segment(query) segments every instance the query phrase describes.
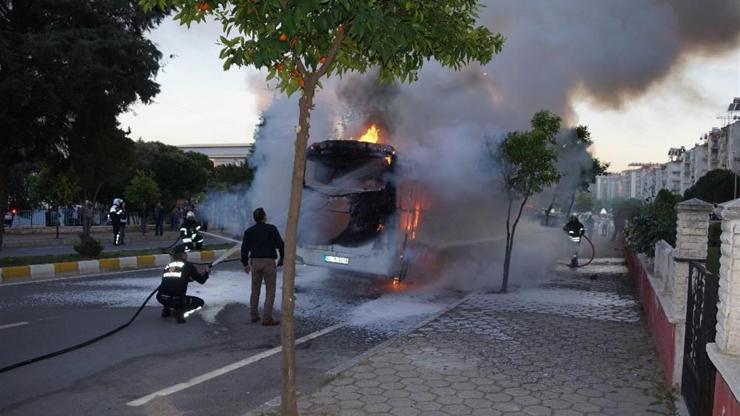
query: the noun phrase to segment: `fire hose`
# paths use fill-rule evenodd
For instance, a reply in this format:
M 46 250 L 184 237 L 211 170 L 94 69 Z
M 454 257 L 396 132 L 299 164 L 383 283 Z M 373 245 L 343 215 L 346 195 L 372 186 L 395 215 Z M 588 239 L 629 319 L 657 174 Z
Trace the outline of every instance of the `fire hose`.
M 586 239 L 591 247 L 592 250 L 591 257 L 586 263 L 575 266 L 577 268 L 584 267 L 590 264 L 591 264 L 595 257 L 595 248 L 591 240 L 585 235 L 581 236 Z
M 150 300 L 158 291 L 159 286 L 151 292 L 129 320 L 125 323 L 111 330 L 100 335 L 80 343 L 49 353 L 19 362 L 0 368 L 0 374 L 10 371 L 14 369 L 51 358 L 83 348 L 115 334 L 123 330 L 133 323 Z M 191 263 L 198 265 L 208 265 L 212 267 L 218 264 L 240 260 L 236 259 L 225 260 L 240 246 L 236 246 L 225 253 L 212 263 Z

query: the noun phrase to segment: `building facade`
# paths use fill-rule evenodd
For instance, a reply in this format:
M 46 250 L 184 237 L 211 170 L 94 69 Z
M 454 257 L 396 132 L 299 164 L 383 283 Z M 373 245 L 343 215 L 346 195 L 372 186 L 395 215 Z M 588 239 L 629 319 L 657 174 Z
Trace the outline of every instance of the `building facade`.
M 721 128 L 714 128 L 699 138 L 699 142 L 690 149 L 672 148 L 669 152 L 670 161 L 658 164 L 631 164 L 631 169 L 616 173 L 597 177 L 595 185 L 596 200 L 608 200 L 618 198 L 635 198 L 643 200 L 653 198 L 662 188 L 681 195 L 709 171 L 717 169 L 730 170 L 740 175 L 740 98 L 735 98 L 728 116 L 728 124 Z
M 246 163 L 246 159 L 252 154 L 254 145 L 250 144 L 245 145 L 241 144 L 195 144 L 191 145 L 186 145 L 176 146 L 180 149 L 187 152 L 189 151 L 204 154 L 213 162 L 214 166 L 229 165 L 229 164 L 238 165 L 242 165 Z

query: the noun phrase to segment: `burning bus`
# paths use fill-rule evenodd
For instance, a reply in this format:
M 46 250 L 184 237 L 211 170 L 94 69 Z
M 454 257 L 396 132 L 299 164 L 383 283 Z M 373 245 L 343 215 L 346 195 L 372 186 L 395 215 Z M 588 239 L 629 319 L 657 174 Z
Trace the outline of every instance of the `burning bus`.
M 387 277 L 400 280 L 405 278 L 409 267 L 410 246 L 417 237 L 421 213 L 421 206 L 413 187 L 400 181 L 396 150 L 391 145 L 378 143 L 379 130 L 372 125 L 366 134 L 358 140 L 329 140 L 312 144 L 307 151 L 304 185 L 304 204 L 297 251 L 299 260 L 306 264 Z

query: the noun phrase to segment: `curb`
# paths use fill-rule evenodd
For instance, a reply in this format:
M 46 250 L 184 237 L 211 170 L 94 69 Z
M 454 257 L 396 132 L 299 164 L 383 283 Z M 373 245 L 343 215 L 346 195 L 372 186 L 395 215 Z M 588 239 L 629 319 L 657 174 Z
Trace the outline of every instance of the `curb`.
M 29 265 L 23 266 L 15 266 L 0 268 L 0 284 L 23 282 L 92 274 L 103 272 L 149 268 L 167 265 L 170 261 L 170 254 L 154 254 L 146 255 L 104 259 Z M 212 250 L 194 251 L 188 253 L 188 260 L 195 262 L 204 262 L 213 260 L 227 251 L 225 248 L 220 250 Z
M 447 306 L 432 316 L 424 320 L 403 333 L 395 335 L 375 346 L 341 364 L 336 366 L 322 374 L 325 385 L 345 371 L 357 364 L 358 364 L 385 347 L 403 337 L 414 332 L 423 327 L 462 304 L 470 298 L 482 292 L 478 291 L 473 291 L 464 296 L 460 299 Z M 247 412 L 241 416 L 267 416 L 276 415 L 279 410 L 281 403 L 281 396 L 279 395 L 254 409 Z M 305 393 L 297 393 L 298 399 Z M 306 394 L 312 394 L 316 391 L 308 393 Z

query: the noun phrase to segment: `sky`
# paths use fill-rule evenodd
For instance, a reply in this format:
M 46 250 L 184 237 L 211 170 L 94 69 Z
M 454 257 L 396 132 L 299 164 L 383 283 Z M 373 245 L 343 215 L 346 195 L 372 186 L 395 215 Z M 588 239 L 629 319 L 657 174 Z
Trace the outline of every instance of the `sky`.
M 237 67 L 225 72 L 218 56 L 221 47 L 216 43 L 221 29 L 218 23 L 194 24 L 189 30 L 168 18 L 149 35 L 163 54 L 163 67 L 156 79 L 162 88 L 152 104 L 145 105 L 138 103 L 118 118 L 122 127 L 129 130 L 132 139 L 155 140 L 174 145 L 187 144 L 250 143 L 261 110 L 266 107 L 265 96 L 256 92 L 264 90 L 264 75 L 253 69 Z M 576 123 L 588 125 L 594 138 L 594 155 L 611 163 L 610 171 L 625 170 L 630 162 L 665 162 L 669 147 L 692 146 L 702 134 L 723 123 L 720 117 L 733 97 L 740 97 L 740 47 L 721 54 L 688 56 L 676 65 L 668 76 L 623 103 L 619 109 L 608 108 L 585 95 L 574 99 Z

